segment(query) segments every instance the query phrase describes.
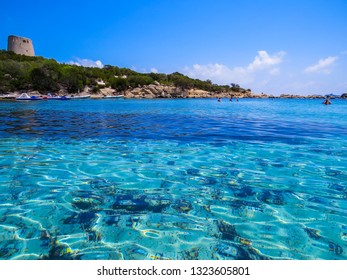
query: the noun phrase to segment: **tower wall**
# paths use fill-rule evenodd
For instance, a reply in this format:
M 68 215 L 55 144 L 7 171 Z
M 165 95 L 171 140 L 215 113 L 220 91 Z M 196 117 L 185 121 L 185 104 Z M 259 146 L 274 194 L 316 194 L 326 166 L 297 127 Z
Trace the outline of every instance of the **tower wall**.
M 30 56 L 34 56 L 34 50 L 32 40 L 28 38 L 20 37 L 12 35 L 11 34 L 8 38 L 8 51 L 12 51 L 16 53 L 16 54 L 20 54 Z

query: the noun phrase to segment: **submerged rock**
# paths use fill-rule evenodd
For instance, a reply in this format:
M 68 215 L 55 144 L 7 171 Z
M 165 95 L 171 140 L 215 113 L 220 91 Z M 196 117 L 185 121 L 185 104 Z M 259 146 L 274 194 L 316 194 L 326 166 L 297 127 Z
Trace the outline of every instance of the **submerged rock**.
M 311 238 L 315 240 L 317 240 L 321 238 L 320 234 L 319 236 L 319 231 L 315 229 L 309 228 L 304 228 L 304 230 L 308 235 Z
M 177 212 L 186 214 L 190 212 L 192 208 L 192 206 L 189 202 L 181 201 L 177 201 L 176 203 L 172 205 L 172 208 L 176 210 Z
M 239 236 L 236 230 L 235 226 L 223 221 L 217 221 L 217 225 L 218 229 L 221 234 L 221 237 L 222 239 L 234 241 L 236 237 L 238 237 Z
M 113 209 L 118 210 L 123 210 L 127 212 L 132 212 L 136 213 L 141 212 L 149 212 L 160 213 L 166 208 L 170 205 L 170 201 L 165 199 L 147 196 L 143 195 L 144 196 L 138 196 L 134 195 L 127 194 L 129 195 L 121 195 L 115 198 L 117 199 L 112 206 Z
M 93 212 L 82 212 L 80 213 L 76 213 L 69 217 L 63 220 L 63 223 L 66 224 L 80 224 L 82 228 L 83 229 L 87 229 L 92 228 L 92 227 L 97 219 L 97 214 Z
M 200 174 L 200 173 L 198 169 L 190 168 L 191 169 L 187 169 L 186 171 L 188 175 L 197 176 L 201 175 Z
M 74 254 L 74 253 L 68 245 L 61 243 L 59 243 L 55 238 L 52 242 L 51 247 L 48 253 L 49 254 L 44 255 L 39 259 L 44 260 L 71 260 L 76 259 L 76 256 Z
M 72 206 L 81 210 L 88 210 L 94 208 L 102 203 L 94 199 L 90 198 L 78 198 L 72 202 Z
M 198 260 L 199 258 L 199 248 L 193 248 L 189 250 L 185 250 L 179 253 L 181 254 L 183 260 Z
M 283 205 L 285 204 L 285 200 L 284 199 L 281 191 L 268 191 L 268 190 L 263 192 L 258 195 L 258 199 L 263 202 L 267 204 L 279 205 Z
M 329 250 L 334 253 L 338 255 L 341 255 L 343 252 L 343 250 L 341 246 L 332 242 L 329 242 Z
M 235 196 L 238 197 L 243 198 L 255 195 L 255 193 L 251 187 L 247 186 L 243 187 L 242 188 L 233 190 Z
M 101 233 L 94 229 L 90 229 L 92 230 L 87 230 L 87 239 L 88 241 L 92 241 L 97 242 L 102 240 L 102 236 Z

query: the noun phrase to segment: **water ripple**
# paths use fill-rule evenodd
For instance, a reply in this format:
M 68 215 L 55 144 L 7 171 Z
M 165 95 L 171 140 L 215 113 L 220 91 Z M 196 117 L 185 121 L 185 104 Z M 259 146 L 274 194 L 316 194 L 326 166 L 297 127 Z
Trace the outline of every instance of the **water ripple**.
M 210 100 L 168 101 L 76 102 L 66 103 L 64 110 L 59 103 L 23 104 L 0 104 L 1 137 L 0 148 L 0 259 L 319 259 L 347 259 L 347 228 L 345 223 L 347 211 L 347 174 L 345 165 L 347 153 L 346 121 L 337 105 L 322 117 L 317 109 L 312 109 L 313 103 L 292 103 L 307 111 L 292 109 L 290 117 L 279 101 L 240 101 L 237 107 L 228 103 L 218 104 Z

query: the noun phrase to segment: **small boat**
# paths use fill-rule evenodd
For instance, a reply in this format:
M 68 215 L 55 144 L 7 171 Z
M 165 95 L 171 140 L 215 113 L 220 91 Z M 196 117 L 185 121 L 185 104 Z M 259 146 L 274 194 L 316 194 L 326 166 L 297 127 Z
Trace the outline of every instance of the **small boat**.
M 124 95 L 107 95 L 109 96 L 105 96 L 104 98 L 109 99 L 115 99 L 124 98 Z
M 16 96 L 14 95 L 2 95 L 1 97 L 0 95 L 0 100 L 5 100 L 6 101 L 11 100 L 15 100 L 16 98 Z
M 70 100 L 71 98 L 70 97 L 62 96 L 50 96 L 52 97 L 48 97 L 47 100 Z
M 91 97 L 91 95 L 81 95 L 79 96 L 69 96 L 68 98 L 76 100 L 74 99 L 87 99 Z
M 17 101 L 33 101 L 44 100 L 40 97 L 36 96 L 30 96 L 26 93 L 22 93 L 19 97 L 16 98 Z
M 47 96 L 44 97 L 44 99 L 49 100 L 69 100 L 70 98 L 66 96 L 60 96 L 50 93 L 48 93 Z

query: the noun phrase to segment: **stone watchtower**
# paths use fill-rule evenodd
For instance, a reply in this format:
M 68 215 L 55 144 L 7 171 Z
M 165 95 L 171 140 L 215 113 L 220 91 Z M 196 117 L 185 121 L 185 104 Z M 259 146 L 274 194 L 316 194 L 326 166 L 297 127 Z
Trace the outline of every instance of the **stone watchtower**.
M 35 56 L 33 47 L 32 40 L 28 38 L 20 37 L 12 35 L 11 34 L 8 38 L 8 46 L 7 50 L 9 51 L 13 51 L 14 53 L 19 54 L 30 56 Z

